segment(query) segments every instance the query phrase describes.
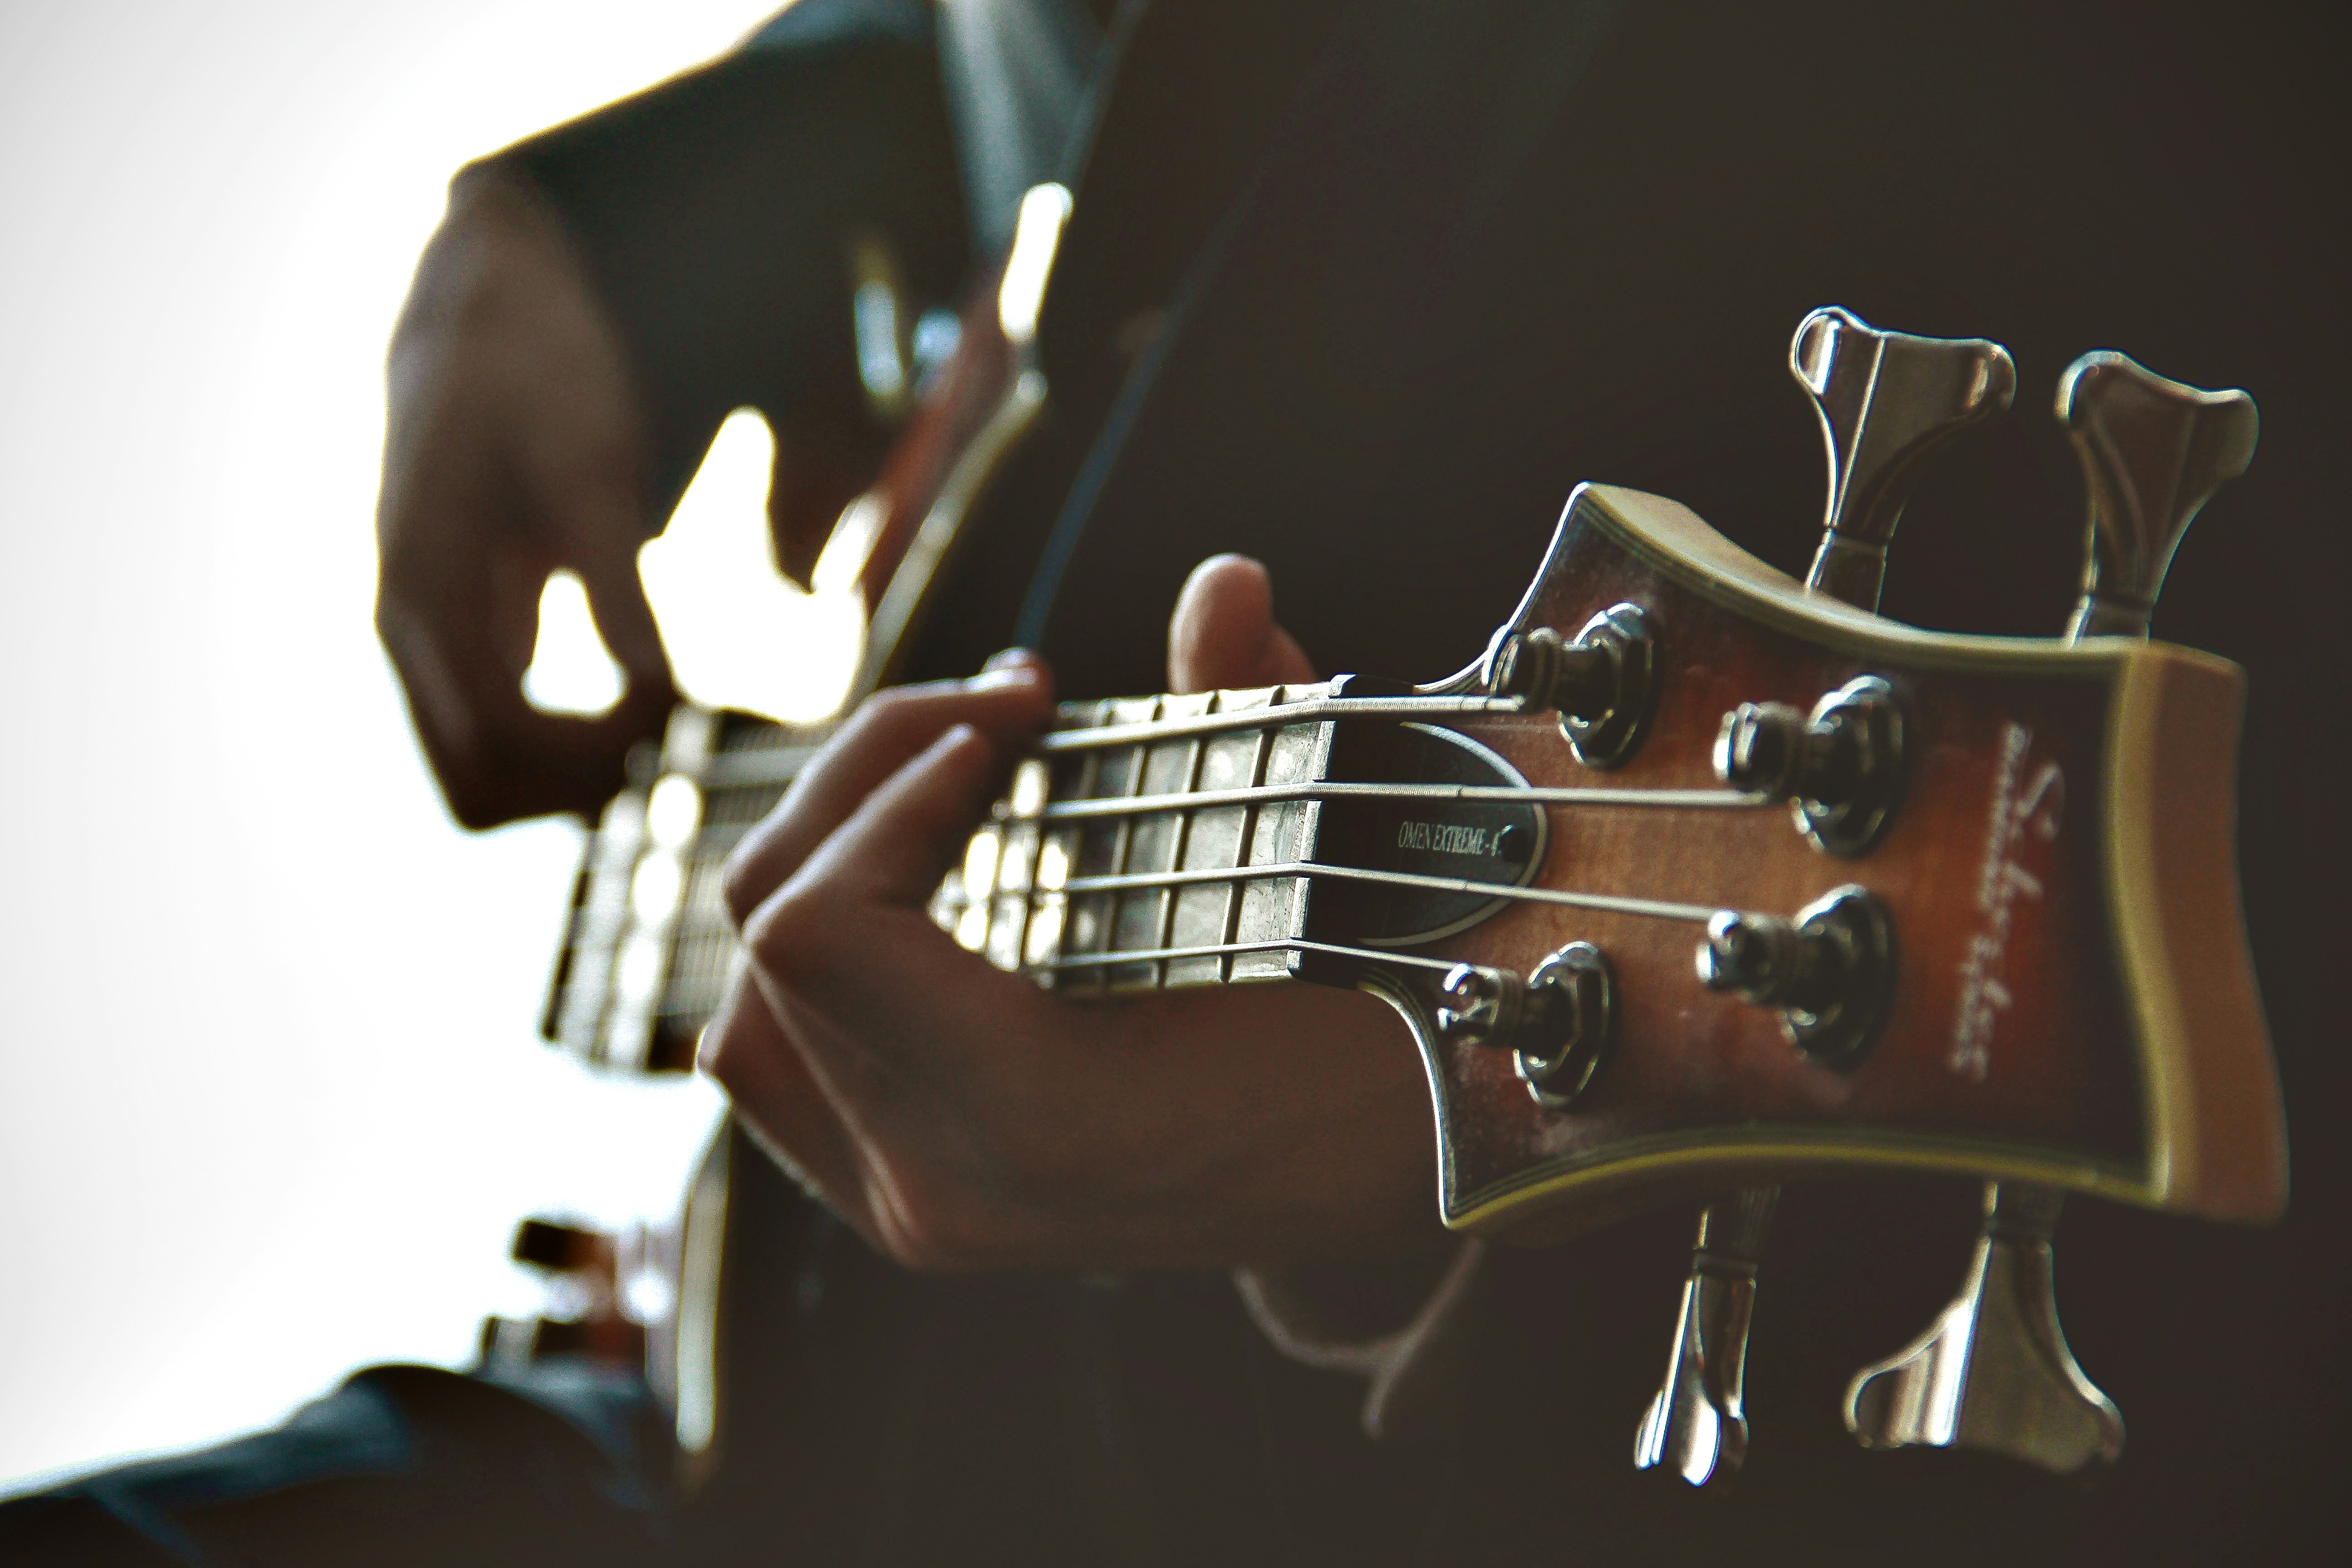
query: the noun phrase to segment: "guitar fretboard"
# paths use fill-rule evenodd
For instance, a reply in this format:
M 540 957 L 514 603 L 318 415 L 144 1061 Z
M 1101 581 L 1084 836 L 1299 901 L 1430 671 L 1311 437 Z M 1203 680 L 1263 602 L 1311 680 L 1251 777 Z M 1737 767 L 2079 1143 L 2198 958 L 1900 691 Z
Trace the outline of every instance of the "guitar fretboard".
M 1248 723 L 1245 717 L 1321 697 L 1328 689 L 1319 685 L 1067 704 L 1059 731 L 1066 741 L 1093 732 L 1232 714 L 1243 725 L 1129 742 L 1052 749 L 1018 765 L 1010 789 L 933 900 L 933 916 L 964 945 L 1001 968 L 1029 973 L 1059 989 L 1126 991 L 1286 977 L 1290 961 L 1279 944 L 1303 929 L 1305 877 L 1222 878 L 1220 874 L 1306 860 L 1319 803 L 1307 799 L 1257 799 L 1318 779 L 1328 758 L 1328 725 L 1316 717 Z M 1084 805 L 1133 803 L 1091 816 Z
M 1323 699 L 1329 688 L 1318 685 L 1065 704 L 1057 733 L 1066 742 L 1108 727 L 1174 728 L 1221 715 L 1241 726 L 1055 751 L 1028 759 L 932 902 L 934 916 L 969 949 L 1063 990 L 1121 991 L 1286 977 L 1305 911 L 1305 877 L 1217 878 L 1219 874 L 1307 859 L 1319 803 L 1305 797 L 1212 804 L 1234 792 L 1270 795 L 1317 779 L 1328 755 L 1329 725 L 1318 712 L 1293 723 L 1251 721 L 1251 713 Z M 547 1037 L 590 1064 L 641 1070 L 685 1070 L 741 959 L 722 895 L 725 861 L 745 832 L 769 812 L 830 731 L 688 706 L 675 713 L 657 758 L 610 804 L 586 847 L 542 1028 Z M 1097 802 L 1118 813 L 1095 818 L 1059 816 Z

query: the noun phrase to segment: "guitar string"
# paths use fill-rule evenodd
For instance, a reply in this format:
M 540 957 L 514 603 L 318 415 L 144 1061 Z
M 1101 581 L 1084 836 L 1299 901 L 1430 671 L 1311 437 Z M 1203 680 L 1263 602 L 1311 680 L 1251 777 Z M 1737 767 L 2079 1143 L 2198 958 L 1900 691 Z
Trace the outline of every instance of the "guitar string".
M 1188 868 L 1165 872 L 1074 878 L 1059 888 L 994 889 L 985 897 L 1030 899 L 1063 892 L 1070 897 L 1293 878 L 1335 879 L 1496 899 L 1543 903 L 1635 916 L 1704 924 L 1721 908 L 1598 893 L 1484 882 L 1470 879 L 1303 861 L 1292 861 L 1249 867 Z M 966 908 L 982 900 L 966 899 Z
M 1324 780 L 1296 784 L 1111 799 L 1068 799 L 1048 803 L 1038 813 L 1008 816 L 1000 822 L 1090 820 L 1155 813 L 1316 800 L 1359 799 L 1673 808 L 1751 808 L 1777 804 L 1776 796 L 1733 790 L 1551 787 L 1528 785 L 1396 784 Z
M 1256 942 L 1220 943 L 1087 954 L 1066 954 L 1051 960 L 1024 963 L 1016 973 L 1035 973 L 1198 958 L 1246 955 L 1251 953 L 1294 951 L 1320 953 L 1445 971 L 1454 968 L 1457 961 L 1434 959 L 1304 939 L 1271 939 Z
M 1523 715 L 1528 711 L 1523 698 L 1476 696 L 1473 697 L 1320 698 L 1178 718 L 1051 730 L 1039 736 L 1034 752 L 1045 756 L 1339 720 L 1378 720 Z M 785 784 L 818 752 L 819 744 L 726 752 L 706 762 L 701 781 L 707 787 L 740 787 L 762 784 Z
M 1517 697 L 1350 697 L 1319 698 L 1182 717 L 1050 731 L 1039 737 L 1035 750 L 1044 755 L 1176 740 L 1251 730 L 1310 724 L 1328 720 L 1362 719 L 1401 721 L 1418 718 L 1519 716 L 1529 711 L 1525 700 Z
M 1226 790 L 1049 802 L 1039 813 L 1003 820 L 1001 826 L 1029 821 L 1116 821 L 1159 814 L 1341 799 L 1679 809 L 1750 809 L 1777 804 L 1772 796 L 1730 790 L 1559 788 L 1529 785 L 1389 784 L 1326 781 Z M 1175 741 L 1351 719 L 1387 720 L 1520 714 L 1527 706 L 1521 698 L 1324 698 L 1181 718 L 1053 731 L 1035 748 L 1041 755 L 1075 754 Z M 1030 889 L 991 896 L 1021 898 L 1032 906 L 1040 892 L 1076 896 L 1295 878 L 1341 879 L 1702 923 L 1716 911 L 1708 907 L 1563 889 L 1518 888 L 1457 879 L 1297 862 L 1255 867 L 1211 868 L 1073 879 L 1061 889 Z M 697 782 L 707 795 L 787 784 L 819 752 L 816 745 L 723 751 L 709 759 Z M 1276 950 L 1352 952 L 1301 941 L 1180 950 L 1138 950 L 1067 957 L 1066 968 L 1153 961 L 1164 956 L 1215 956 Z M 687 858 L 691 865 L 717 859 L 755 825 L 705 823 L 697 827 Z M 1396 963 L 1437 963 L 1397 953 L 1360 952 Z M 702 926 L 693 909 L 679 910 L 679 927 Z

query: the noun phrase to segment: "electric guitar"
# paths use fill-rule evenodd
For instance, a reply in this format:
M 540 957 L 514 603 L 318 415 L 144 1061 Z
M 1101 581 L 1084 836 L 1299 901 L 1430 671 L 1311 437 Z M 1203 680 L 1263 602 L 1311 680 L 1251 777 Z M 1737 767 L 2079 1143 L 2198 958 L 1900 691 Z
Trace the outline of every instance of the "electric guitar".
M 2084 595 L 2065 635 L 2042 641 L 1930 634 L 1874 614 L 1885 552 L 1920 458 L 2011 404 L 2015 371 L 1998 345 L 1890 334 L 1829 309 L 1800 326 L 1790 368 L 1821 413 L 1832 479 L 1822 547 L 1803 584 L 1753 558 L 1672 500 L 1596 484 L 1575 490 L 1536 579 L 1474 665 L 1424 687 L 1360 680 L 1067 705 L 936 897 L 934 916 L 975 953 L 1077 998 L 1205 984 L 1321 983 L 1364 988 L 1395 1005 L 1420 1042 L 1436 1110 L 1444 1218 L 1458 1229 L 1543 1242 L 1673 1199 L 1708 1200 L 1661 1393 L 1636 1425 L 1635 1460 L 1705 1485 L 1738 1468 L 1747 1440 L 1739 1376 L 1757 1260 L 1780 1179 L 1879 1168 L 1983 1177 L 1988 1221 L 1962 1294 L 1917 1342 L 1853 1380 L 1845 1416 L 1865 1446 L 1976 1446 L 2067 1472 L 2120 1452 L 2121 1417 L 2066 1351 L 2050 1291 L 2051 1232 L 2068 1191 L 2215 1220 L 2267 1223 L 2285 1204 L 2284 1119 L 2239 910 L 2232 811 L 2242 673 L 2227 662 L 2144 636 L 2173 545 L 2204 500 L 2252 458 L 2257 424 L 2251 398 L 2180 387 L 2112 353 L 2085 355 L 2062 379 L 2057 407 L 2083 459 L 2091 498 Z M 551 1033 L 591 1061 L 677 1067 L 731 973 L 717 868 L 819 740 L 812 732 L 683 710 L 650 776 L 615 803 L 591 849 L 550 1016 Z

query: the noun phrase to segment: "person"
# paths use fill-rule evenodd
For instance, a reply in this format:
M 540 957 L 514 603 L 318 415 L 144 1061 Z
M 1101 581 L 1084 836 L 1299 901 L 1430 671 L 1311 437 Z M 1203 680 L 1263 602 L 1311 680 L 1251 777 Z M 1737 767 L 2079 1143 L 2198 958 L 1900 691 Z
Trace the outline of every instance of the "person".
M 1817 523 L 1818 438 L 1783 367 L 1792 323 L 1832 300 L 1882 324 L 2008 343 L 2031 402 L 2075 353 L 2113 342 L 2170 374 L 2263 398 L 2264 449 L 2180 552 L 2158 629 L 2249 667 L 2242 847 L 2250 919 L 2291 1108 L 2332 1104 L 2345 1068 L 2325 1047 L 2331 868 L 2342 863 L 2342 535 L 2314 527 L 2340 489 L 2336 224 L 2344 138 L 2324 26 L 2283 8 L 2215 17 L 2189 7 L 1415 4 L 802 5 L 742 55 L 503 155 L 460 179 L 394 346 L 379 621 L 453 811 L 470 825 L 594 803 L 670 693 L 628 564 L 721 414 L 751 403 L 778 429 L 778 558 L 792 568 L 883 444 L 856 383 L 841 245 L 852 229 L 884 234 L 919 300 L 950 301 L 980 264 L 1014 170 L 1065 126 L 1075 205 L 1037 330 L 1051 412 L 989 496 L 898 692 L 869 704 L 746 847 L 730 889 L 751 963 L 706 1053 L 745 1123 L 823 1199 L 747 1161 L 738 1380 L 764 1393 L 689 1502 L 620 1509 L 584 1459 L 515 1493 L 610 1552 L 709 1562 L 1460 1562 L 1504 1552 L 1622 1563 L 1751 1559 L 2291 1561 L 2338 1515 L 2326 1478 L 2347 1299 L 2340 1140 L 2303 1139 L 2285 1226 L 2249 1234 L 2077 1204 L 2063 1233 L 2063 1300 L 2077 1351 L 2133 1422 L 2122 1467 L 2091 1488 L 1957 1454 L 1859 1452 L 1834 1415 L 1846 1375 L 1916 1331 L 1949 1294 L 1972 1227 L 1969 1184 L 1884 1180 L 1791 1189 L 1765 1268 L 1748 1371 L 1753 1454 L 1727 1496 L 1642 1485 L 1626 1462 L 1685 1263 L 1687 1211 L 1633 1220 L 1554 1249 L 1462 1251 L 1434 1226 L 1425 1088 L 1395 1024 L 1344 993 L 1070 1003 L 995 973 L 928 927 L 919 906 L 1005 756 L 1052 699 L 1361 668 L 1425 679 L 1461 666 L 1517 597 L 1570 486 L 1590 477 L 1675 496 L 1769 560 L 1801 564 Z M 2031 636 L 2062 626 L 2079 567 L 2079 492 L 2054 432 L 2026 410 L 1921 489 L 1896 546 L 1885 609 L 1915 623 Z M 578 571 L 632 690 L 603 721 L 534 715 L 516 693 L 538 582 L 556 564 Z M 1436 1309 L 1449 1351 L 1377 1440 L 1363 1430 L 1365 1385 Z M 486 1518 L 478 1486 L 444 1513 L 446 1556 Z M 971 61 L 1078 61 L 1010 78 Z

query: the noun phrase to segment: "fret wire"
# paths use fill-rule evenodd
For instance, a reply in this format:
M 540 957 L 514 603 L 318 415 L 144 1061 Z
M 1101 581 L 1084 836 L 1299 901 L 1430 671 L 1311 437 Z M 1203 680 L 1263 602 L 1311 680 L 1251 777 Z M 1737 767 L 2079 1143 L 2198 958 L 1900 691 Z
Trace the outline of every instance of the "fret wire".
M 1274 731 L 1259 730 L 1252 738 L 1252 759 L 1248 788 L 1263 788 L 1273 749 Z M 1235 853 L 1236 868 L 1246 863 L 1254 849 L 1262 807 L 1254 803 L 1244 805 Z M 1242 885 L 1238 880 L 1228 887 L 1220 934 L 1222 944 L 1230 945 L 1237 940 L 1241 910 L 1244 901 Z M 1219 983 L 1230 983 L 1234 973 L 1233 955 L 1228 953 L 1218 958 Z
M 1372 949 L 1300 939 L 1272 939 L 1251 942 L 1234 942 L 1061 957 L 1039 965 L 1026 966 L 1031 972 L 1104 967 L 1117 963 L 1151 962 L 1164 963 L 1170 960 L 1292 951 L 1319 952 L 1386 963 L 1447 971 L 1454 968 L 1458 961 L 1433 959 Z
M 1081 754 L 1076 792 L 1081 798 L 1092 798 L 1100 788 L 1100 776 L 1106 752 L 1091 752 Z M 1063 931 L 1055 944 L 1056 957 L 1067 951 L 1076 933 L 1079 907 L 1077 900 L 1065 895 Z M 1064 874 L 1064 883 L 1084 864 L 1090 828 L 1081 822 L 1070 847 L 1068 863 Z M 1103 899 L 1104 912 L 1100 918 L 1108 919 L 1108 911 L 1115 910 L 1116 898 Z M 1106 945 L 1110 942 L 1109 931 L 1106 929 L 1102 937 Z M 1097 713 L 1105 710 L 1097 706 Z
M 1114 860 L 1121 875 L 1128 873 L 1133 848 L 1134 823 L 1131 816 L 1119 816 Z M 1139 795 L 1150 759 L 1150 747 L 1139 744 L 1134 749 L 1133 762 L 1121 794 L 1129 799 Z M 1125 907 L 1125 897 L 1114 895 L 1106 902 L 1104 936 L 1107 952 L 1117 947 L 1121 916 Z M 1150 710 L 1155 717 L 1163 710 L 1163 700 L 1153 699 Z M 1108 985 L 1110 976 L 1106 973 L 1104 979 Z M 1132 724 L 1122 728 L 1137 728 Z
M 1069 887 L 1072 893 L 1151 889 L 1215 881 L 1248 881 L 1287 877 L 1325 878 L 1565 906 L 1705 924 L 1722 906 L 1685 904 L 1622 896 L 1510 885 L 1306 861 L 1293 861 L 1265 866 L 1152 874 L 1148 873 L 1073 879 Z
M 1351 798 L 1669 808 L 1751 808 L 1776 805 L 1777 797 L 1756 793 L 1725 790 L 1628 789 L 1458 784 L 1391 784 L 1327 781 L 1198 793 L 1051 803 L 1044 811 L 1047 819 L 1102 818 L 1206 807 Z
M 1357 718 L 1394 720 L 1491 715 L 1510 716 L 1525 711 L 1524 700 L 1516 697 L 1412 698 L 1341 698 L 1308 699 L 1291 703 L 1171 720 L 1157 720 L 1118 725 L 1052 731 L 1040 737 L 1037 749 L 1047 753 L 1080 751 L 1255 729 L 1277 729 L 1330 720 Z

